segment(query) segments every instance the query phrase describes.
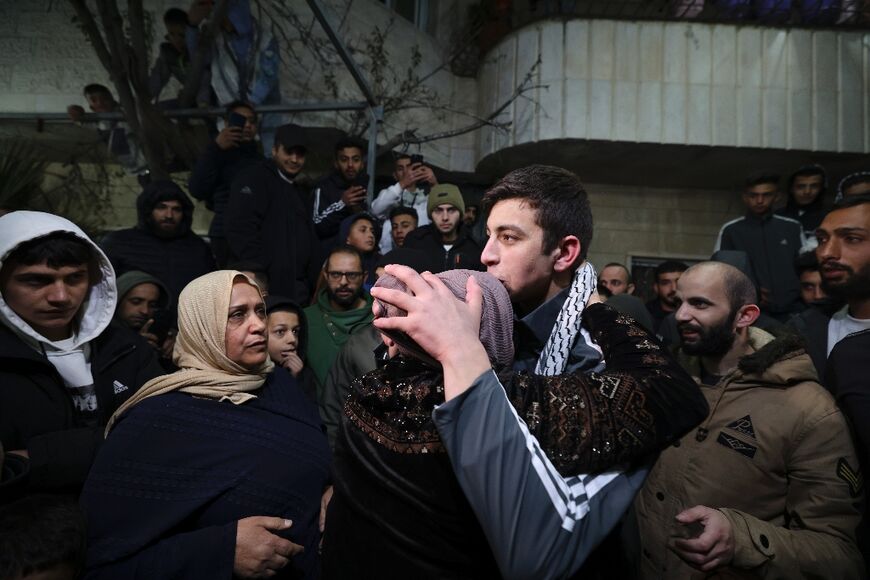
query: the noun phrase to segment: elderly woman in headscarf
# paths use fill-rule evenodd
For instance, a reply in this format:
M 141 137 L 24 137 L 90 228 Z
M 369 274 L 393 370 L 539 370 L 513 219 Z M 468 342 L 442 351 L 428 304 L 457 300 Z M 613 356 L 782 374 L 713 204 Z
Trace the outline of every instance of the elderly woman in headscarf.
M 81 499 L 88 518 L 89 543 L 86 578 L 319 578 L 318 552 L 320 499 L 328 484 L 331 454 L 316 410 L 289 373 L 274 373 L 267 353 L 266 310 L 257 284 L 238 271 L 217 271 L 191 281 L 179 298 L 179 330 L 173 358 L 180 370 L 148 382 L 115 413 L 107 428 L 107 437 L 91 471 Z
M 382 335 L 390 356 L 385 364 L 353 382 L 335 446 L 335 490 L 328 509 L 324 539 L 324 578 L 496 578 L 500 575 L 482 531 L 456 479 L 431 416 L 434 406 L 444 402 L 443 375 L 441 367 L 404 334 L 393 333 Z M 486 273 L 454 269 L 437 275 L 460 300 L 465 298 L 467 279 L 473 275 L 483 291 L 483 314 L 480 338 L 495 368 L 509 367 L 513 359 L 512 333 L 513 315 L 507 291 L 497 279 Z M 407 290 L 394 276 L 383 275 L 375 286 Z M 379 316 L 401 316 L 405 313 L 390 305 L 376 302 Z

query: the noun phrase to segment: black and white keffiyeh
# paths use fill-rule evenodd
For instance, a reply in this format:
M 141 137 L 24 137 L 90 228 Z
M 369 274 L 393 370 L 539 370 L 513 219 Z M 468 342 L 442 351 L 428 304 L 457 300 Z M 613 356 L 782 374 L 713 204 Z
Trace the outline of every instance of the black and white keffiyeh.
M 571 349 L 579 334 L 590 345 L 598 349 L 592 342 L 590 336 L 581 328 L 582 316 L 583 312 L 590 297 L 597 287 L 597 276 L 593 266 L 587 261 L 575 274 L 568 296 L 560 311 L 555 324 L 537 362 L 535 373 L 540 375 L 553 376 L 562 374 L 566 367 Z

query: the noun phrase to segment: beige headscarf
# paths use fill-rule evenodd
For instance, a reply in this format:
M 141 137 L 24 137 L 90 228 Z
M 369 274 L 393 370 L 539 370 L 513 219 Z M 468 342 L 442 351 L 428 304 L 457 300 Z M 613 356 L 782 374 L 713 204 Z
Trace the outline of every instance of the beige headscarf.
M 115 412 L 108 423 L 105 434 L 109 433 L 117 418 L 132 407 L 147 398 L 178 390 L 196 396 L 229 401 L 237 405 L 257 397 L 250 392 L 259 389 L 274 366 L 269 358 L 255 370 L 246 369 L 226 357 L 225 335 L 233 283 L 236 278 L 241 278 L 259 290 L 257 284 L 239 271 L 224 270 L 210 273 L 193 280 L 183 289 L 179 298 L 178 317 L 179 330 L 173 353 L 173 360 L 180 369 L 174 373 L 157 377 L 146 383 Z

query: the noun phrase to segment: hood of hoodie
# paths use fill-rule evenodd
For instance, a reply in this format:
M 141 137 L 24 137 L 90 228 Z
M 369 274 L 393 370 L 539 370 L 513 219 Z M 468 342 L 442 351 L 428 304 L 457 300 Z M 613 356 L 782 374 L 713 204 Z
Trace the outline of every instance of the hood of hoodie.
M 114 271 L 109 260 L 99 247 L 77 226 L 67 219 L 52 214 L 32 211 L 16 211 L 0 217 L 0 269 L 3 265 L 11 252 L 24 242 L 58 232 L 68 232 L 87 243 L 92 248 L 92 262 L 90 271 L 99 277 L 93 282 L 77 316 L 77 329 L 74 336 L 73 347 L 78 347 L 98 337 L 111 322 L 118 299 Z M 36 331 L 10 308 L 0 295 L 0 321 L 34 347 L 38 347 L 38 343 L 52 344 L 47 339 Z
M 749 327 L 749 342 L 754 351 L 740 359 L 737 367 L 724 377 L 720 384 L 728 383 L 728 389 L 742 389 L 755 388 L 760 386 L 786 388 L 807 381 L 818 382 L 819 379 L 811 358 L 806 352 L 803 339 L 794 333 L 786 331 L 778 337 L 756 327 Z M 686 355 L 680 350 L 679 362 L 696 380 L 700 377 L 701 365 L 700 357 Z
M 176 200 L 181 204 L 183 213 L 182 221 L 178 232 L 173 238 L 185 236 L 190 232 L 193 218 L 194 205 L 189 198 L 178 185 L 170 181 L 155 181 L 147 185 L 137 198 L 137 210 L 138 220 L 137 227 L 154 234 L 154 230 L 151 221 L 151 213 L 159 201 Z

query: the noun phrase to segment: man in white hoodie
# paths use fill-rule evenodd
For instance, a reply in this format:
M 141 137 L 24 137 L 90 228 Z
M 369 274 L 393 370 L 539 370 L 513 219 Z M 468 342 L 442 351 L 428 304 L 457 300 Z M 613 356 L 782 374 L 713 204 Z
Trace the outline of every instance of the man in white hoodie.
M 153 351 L 141 337 L 126 329 L 110 326 L 117 300 L 114 270 L 105 255 L 77 226 L 63 218 L 42 212 L 18 211 L 0 217 L 0 407 L 0 442 L 5 450 L 26 460 L 25 482 L 17 481 L 15 488 L 26 490 L 75 491 L 82 485 L 102 438 L 103 427 L 114 411 L 145 382 L 163 372 Z M 9 488 L 0 484 L 0 496 Z
M 393 208 L 401 206 L 410 207 L 416 210 L 418 218 L 418 226 L 425 226 L 431 222 L 427 209 L 429 188 L 439 183 L 431 168 L 409 155 L 403 153 L 396 156 L 393 175 L 396 180 L 395 184 L 380 191 L 372 203 L 371 212 L 379 219 L 384 221 L 379 247 L 381 255 L 385 255 L 394 248 L 389 217 L 390 212 Z

